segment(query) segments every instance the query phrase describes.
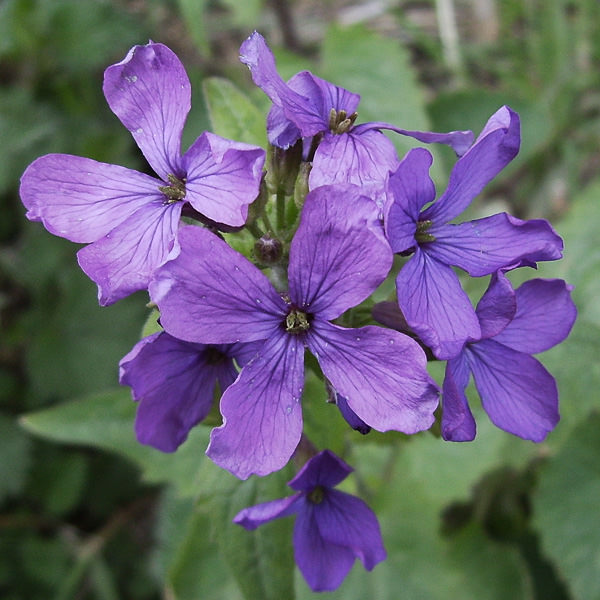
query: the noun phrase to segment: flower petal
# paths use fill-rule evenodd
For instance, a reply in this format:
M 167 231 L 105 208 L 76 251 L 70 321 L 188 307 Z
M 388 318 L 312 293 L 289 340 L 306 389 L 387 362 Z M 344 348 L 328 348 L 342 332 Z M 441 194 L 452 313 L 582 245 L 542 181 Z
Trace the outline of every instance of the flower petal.
M 293 239 L 290 249 L 289 274 L 289 287 L 291 300 L 297 307 L 326 319 L 333 319 L 349 308 L 356 305 L 369 296 L 386 277 L 392 264 L 393 256 L 374 211 L 372 201 L 361 195 L 360 189 L 355 186 L 336 185 L 319 187 L 308 194 L 304 204 L 300 225 Z
M 475 277 L 483 276 L 526 259 L 530 261 L 556 260 L 562 257 L 563 242 L 547 221 L 541 219 L 524 221 L 503 213 L 456 225 L 433 226 L 428 232 L 436 238 L 428 246 L 428 253 L 444 263 L 460 267 Z
M 22 201 L 28 209 L 27 217 L 32 220 L 41 220 L 48 231 L 58 236 L 80 243 L 89 243 L 100 239 L 142 207 L 151 203 L 164 201 L 165 197 L 158 189 L 162 182 L 152 177 L 127 168 L 99 162 L 83 157 L 61 154 L 49 154 L 39 158 L 29 165 L 22 177 L 20 191 Z
M 542 352 L 551 348 L 562 341 L 568 336 L 576 318 L 577 310 L 571 296 L 572 287 L 562 280 L 558 279 L 533 279 L 522 284 L 516 291 L 516 314 L 511 322 L 494 340 L 517 351 L 532 354 Z
M 207 454 L 215 463 L 241 479 L 247 479 L 251 474 L 266 475 L 284 467 L 299 443 L 302 431 L 301 398 L 304 380 L 304 369 L 303 365 L 304 351 L 302 340 L 297 336 L 281 333 L 268 339 L 258 355 L 244 367 L 235 383 L 226 390 L 221 399 L 221 412 L 223 416 L 223 425 L 213 430 Z
M 475 383 L 482 401 L 483 407 L 496 426 L 519 437 L 537 442 L 541 442 L 559 421 L 557 387 L 554 379 L 541 363 L 529 355 L 516 351 L 493 340 L 484 340 L 478 343 L 470 345 L 467 350 Z
M 466 341 L 480 339 L 481 331 L 475 312 L 467 295 L 462 289 L 458 278 L 451 268 L 428 256 L 426 252 L 417 249 L 415 255 L 409 259 L 401 269 L 396 279 L 396 283 L 399 306 L 411 328 L 435 354 L 438 359 L 447 359 L 457 355 Z
M 360 559 L 367 570 L 372 570 L 376 564 L 385 559 L 387 555 L 383 543 L 378 521 L 372 510 L 359 498 L 337 490 L 328 490 L 322 503 L 314 508 L 314 516 L 322 538 L 331 543 L 351 550 L 354 556 Z
M 288 516 L 298 511 L 305 501 L 304 497 L 299 493 L 288 497 L 267 502 L 243 509 L 234 517 L 233 522 L 243 527 L 248 530 L 253 530 L 261 525 L 277 518 Z
M 181 211 L 181 203 L 166 205 L 160 200 L 141 208 L 104 237 L 80 250 L 77 254 L 79 264 L 82 269 L 98 286 L 98 299 L 101 306 L 109 305 L 136 291 L 146 289 L 155 271 L 163 264 L 178 255 L 177 233 Z
M 357 329 L 345 329 L 327 322 L 314 320 L 307 336 L 307 345 L 318 360 L 323 372 L 338 392 L 346 398 L 351 409 L 366 423 L 378 431 L 395 430 L 410 434 L 429 428 L 434 420 L 433 413 L 438 403 L 438 388 L 426 372 L 426 357 L 418 344 L 407 336 L 393 330 L 388 330 L 374 326 L 368 326 Z
M 207 229 L 196 226 L 185 226 L 180 229 L 179 236 L 181 251 L 177 259 L 168 263 L 157 272 L 149 287 L 152 300 L 160 307 L 162 325 L 168 333 L 183 340 L 204 343 L 222 343 L 247 342 L 265 339 L 277 332 L 287 313 L 286 306 L 265 275 L 244 257 Z
M 246 220 L 249 205 L 258 195 L 265 155 L 264 150 L 254 146 L 231 141 L 211 133 L 205 132 L 197 139 L 183 157 L 183 165 L 187 175 L 186 184 L 186 200 L 199 212 L 214 221 L 232 226 L 243 226 Z
M 515 315 L 517 308 L 515 293 L 510 282 L 501 270 L 492 275 L 488 288 L 477 305 L 476 312 L 481 328 L 481 339 L 491 338 L 495 336 L 499 333 L 511 322 Z
M 441 424 L 441 431 L 443 439 L 449 441 L 472 441 L 476 435 L 476 424 L 469 407 L 465 392 L 470 377 L 469 364 L 462 353 L 447 362 L 443 387 L 442 404 L 443 410 Z
M 299 491 L 310 492 L 316 487 L 321 486 L 329 488 L 335 486 L 345 479 L 353 470 L 348 464 L 329 450 L 325 450 L 309 459 L 298 473 L 288 484 L 293 489 Z
M 433 160 L 432 155 L 426 150 L 419 147 L 408 152 L 394 173 L 390 174 L 386 191 L 385 226 L 386 234 L 394 253 L 404 252 L 414 247 L 417 243 L 415 238 L 420 212 L 423 206 L 435 199 L 435 186 L 429 175 L 429 170 Z
M 191 105 L 191 86 L 183 65 L 172 51 L 162 44 L 152 42 L 144 46 L 134 46 L 122 61 L 107 68 L 105 72 L 103 90 L 109 106 L 126 128 L 130 131 L 148 162 L 163 181 L 167 181 L 167 175 L 172 174 L 178 177 L 185 175 L 181 172 L 180 147 L 182 130 Z
M 212 406 L 215 384 L 218 380 L 222 389 L 226 389 L 238 376 L 232 360 L 217 348 L 183 342 L 165 333 L 161 332 L 141 340 L 120 362 L 120 383 L 131 387 L 134 400 L 139 402 L 135 426 L 138 440 L 165 452 L 173 452 L 185 441 L 191 428 L 205 418 Z
M 423 212 L 423 219 L 431 220 L 435 223 L 447 223 L 463 212 L 470 203 L 482 190 L 517 154 L 520 146 L 520 124 L 519 115 L 504 105 L 491 117 L 473 145 L 456 163 L 451 173 L 447 190 L 436 202 Z
M 335 590 L 339 587 L 354 564 L 355 558 L 354 553 L 350 549 L 330 543 L 322 537 L 316 518 L 321 506 L 306 502 L 305 509 L 298 512 L 294 528 L 293 539 L 296 563 L 309 586 L 315 592 Z

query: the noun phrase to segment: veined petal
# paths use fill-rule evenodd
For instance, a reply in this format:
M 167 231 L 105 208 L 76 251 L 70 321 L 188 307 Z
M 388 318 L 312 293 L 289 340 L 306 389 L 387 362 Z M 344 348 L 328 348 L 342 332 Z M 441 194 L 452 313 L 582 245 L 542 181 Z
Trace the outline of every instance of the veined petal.
M 447 441 L 472 441 L 476 435 L 476 424 L 469 407 L 465 392 L 470 376 L 469 364 L 462 352 L 455 358 L 451 359 L 447 362 L 443 386 L 442 405 L 443 409 L 441 425 L 442 438 Z
M 451 173 L 447 190 L 436 202 L 424 211 L 422 217 L 435 223 L 447 223 L 463 212 L 470 203 L 482 190 L 517 154 L 520 146 L 520 124 L 519 115 L 504 105 L 491 117 L 475 142 L 469 149 L 456 163 Z
M 298 127 L 303 137 L 314 135 L 326 129 L 328 125 L 328 118 L 321 114 L 319 105 L 314 105 L 310 98 L 298 93 L 285 83 L 278 73 L 276 68 L 274 56 L 261 35 L 256 31 L 240 46 L 240 60 L 250 68 L 253 81 L 271 100 L 274 104 L 281 107 L 286 117 Z
M 299 491 L 309 492 L 316 487 L 320 486 L 329 488 L 335 486 L 345 479 L 353 470 L 348 464 L 329 450 L 325 450 L 308 460 L 298 473 L 288 484 L 293 489 Z
M 207 454 L 215 463 L 241 479 L 247 479 L 251 474 L 266 475 L 284 467 L 299 443 L 302 431 L 302 418 L 300 401 L 304 380 L 304 349 L 302 341 L 298 336 L 279 333 L 267 340 L 258 355 L 243 368 L 236 382 L 227 389 L 221 399 L 221 412 L 223 416 L 223 425 L 213 430 Z
M 351 549 L 334 544 L 322 538 L 316 517 L 321 506 L 307 502 L 303 510 L 299 510 L 294 527 L 293 539 L 295 554 L 295 560 L 301 572 L 311 589 L 316 592 L 334 590 L 339 587 L 354 564 L 355 556 Z
M 193 208 L 213 221 L 233 226 L 243 226 L 246 220 L 249 205 L 258 195 L 265 155 L 264 150 L 254 146 L 231 141 L 211 133 L 205 132 L 197 139 L 183 157 L 183 164 L 187 177 L 185 184 L 186 192 L 185 200 L 189 202 Z
M 22 201 L 28 209 L 27 217 L 32 220 L 41 220 L 48 231 L 58 236 L 80 243 L 89 243 L 100 239 L 142 207 L 166 199 L 158 188 L 164 183 L 152 177 L 120 166 L 99 162 L 83 157 L 61 154 L 49 154 L 39 158 L 29 165 L 21 179 L 20 193 Z
M 557 387 L 554 379 L 541 363 L 529 355 L 516 351 L 493 340 L 484 340 L 478 343 L 470 345 L 467 350 L 470 365 L 483 407 L 494 424 L 503 430 L 523 438 L 537 442 L 543 441 L 548 433 L 555 427 L 559 420 Z
M 98 286 L 98 299 L 101 306 L 109 305 L 136 291 L 146 289 L 155 271 L 163 264 L 178 255 L 177 233 L 181 211 L 180 203 L 166 204 L 161 200 L 156 200 L 140 209 L 102 238 L 80 250 L 77 254 L 78 261 L 81 268 Z
M 293 122 L 289 120 L 280 106 L 273 104 L 267 116 L 267 133 L 269 142 L 271 145 L 286 149 L 292 145 L 303 136 L 298 128 Z
M 176 55 L 167 47 L 162 44 L 152 42 L 144 46 L 134 46 L 122 61 L 107 68 L 105 72 L 103 89 L 107 101 L 111 109 L 130 132 L 150 165 L 163 181 L 167 181 L 167 175 L 183 176 L 180 165 L 180 147 L 182 130 L 191 105 L 191 86 L 184 68 Z
M 289 267 L 289 287 L 291 300 L 299 308 L 325 319 L 333 319 L 349 308 L 356 305 L 369 296 L 386 277 L 391 267 L 393 256 L 374 211 L 372 201 L 361 195 L 360 189 L 355 186 L 336 185 L 319 187 L 308 194 L 303 207 L 300 225 L 291 244 Z
M 493 337 L 500 333 L 511 322 L 515 315 L 517 308 L 515 293 L 510 282 L 501 270 L 492 275 L 488 288 L 477 305 L 476 312 L 481 328 L 481 339 L 485 339 Z
M 253 530 L 261 525 L 277 518 L 288 516 L 295 513 L 301 508 L 305 501 L 302 494 L 298 493 L 288 497 L 267 502 L 243 509 L 234 517 L 233 522 L 243 527 L 248 530 Z
M 492 216 L 456 225 L 451 224 L 432 227 L 428 232 L 435 237 L 435 241 L 428 244 L 428 253 L 444 263 L 460 267 L 475 277 L 487 275 L 499 269 L 507 267 L 524 259 L 532 261 L 555 260 L 561 258 L 563 245 L 562 240 L 546 220 L 520 220 L 503 212 Z
M 138 440 L 165 452 L 173 452 L 185 441 L 191 428 L 205 418 L 212 406 L 215 384 L 218 380 L 222 389 L 226 389 L 238 375 L 231 358 L 216 348 L 181 341 L 163 332 L 142 339 L 120 362 L 120 383 L 131 387 L 134 400 L 139 402 L 135 425 Z
M 360 559 L 367 570 L 372 570 L 376 564 L 385 559 L 387 555 L 383 543 L 378 521 L 372 510 L 359 498 L 337 490 L 328 490 L 324 497 L 323 502 L 314 509 L 314 516 L 322 538 L 331 543 L 351 550 L 354 556 Z
M 562 341 L 568 336 L 576 318 L 577 310 L 571 296 L 572 287 L 562 280 L 558 279 L 533 279 L 522 284 L 516 291 L 516 314 L 508 326 L 494 338 L 494 340 L 517 351 L 532 354 L 542 352 L 551 348 Z
M 183 226 L 178 233 L 182 251 L 177 259 L 168 263 L 157 272 L 149 288 L 152 300 L 160 307 L 162 327 L 172 335 L 186 341 L 206 343 L 221 343 L 248 342 L 266 339 L 277 332 L 287 313 L 286 306 L 265 275 L 244 257 L 207 229 L 196 226 Z
M 325 376 L 329 379 L 336 390 L 346 398 L 351 409 L 366 423 L 378 431 L 395 430 L 410 434 L 429 428 L 434 420 L 433 413 L 438 403 L 438 392 L 437 387 L 426 371 L 426 356 L 415 341 L 397 331 L 371 326 L 354 329 L 345 329 L 327 322 L 314 320 L 307 335 L 307 346 L 317 358 Z
M 431 348 L 438 359 L 448 359 L 457 355 L 466 341 L 480 339 L 481 331 L 475 312 L 467 295 L 462 289 L 459 279 L 450 267 L 429 256 L 418 248 L 414 255 L 404 265 L 397 276 L 396 283 L 399 306 L 412 330 L 418 334 L 425 344 Z
M 382 122 L 371 122 L 358 125 L 352 130 L 357 133 L 361 133 L 367 130 L 375 129 L 379 130 L 384 129 L 392 131 L 418 140 L 424 143 L 441 143 L 449 146 L 455 151 L 458 156 L 462 156 L 471 146 L 473 142 L 474 136 L 471 131 L 454 131 L 446 133 L 426 132 L 402 129 L 388 123 Z
M 337 135 L 326 133 L 316 150 L 311 171 L 309 177 L 309 188 L 313 190 L 322 185 L 341 183 L 350 183 L 361 187 L 364 195 L 367 195 L 381 207 L 384 200 L 385 183 L 389 172 L 396 169 L 399 163 L 395 149 L 391 141 L 382 133 L 378 131 L 366 131 L 359 135 L 353 131 Z
M 426 150 L 419 147 L 408 152 L 394 173 L 390 174 L 386 190 L 385 225 L 386 233 L 394 254 L 408 250 L 417 244 L 415 237 L 421 209 L 428 203 L 435 199 L 435 186 L 429 175 L 429 170 L 433 160 L 432 155 Z

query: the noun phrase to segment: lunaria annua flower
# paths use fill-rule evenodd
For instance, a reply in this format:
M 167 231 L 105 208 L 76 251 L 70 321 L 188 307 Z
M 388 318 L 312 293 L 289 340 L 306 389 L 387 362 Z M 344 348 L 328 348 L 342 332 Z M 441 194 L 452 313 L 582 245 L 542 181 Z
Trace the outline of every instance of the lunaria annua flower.
M 138 440 L 165 452 L 173 452 L 185 441 L 191 428 L 207 416 L 213 404 L 216 383 L 223 391 L 237 378 L 238 372 L 234 364 L 234 357 L 238 364 L 244 364 L 254 353 L 253 344 L 206 345 L 181 341 L 164 332 L 160 332 L 142 339 L 120 362 L 120 384 L 131 386 L 133 399 L 139 403 L 136 416 L 135 429 Z
M 484 409 L 494 424 L 505 431 L 536 442 L 542 441 L 559 420 L 557 387 L 554 378 L 532 354 L 550 349 L 568 336 L 576 317 L 576 308 L 570 296 L 571 287 L 559 279 L 535 279 L 525 282 L 515 292 L 503 271 L 493 275 L 488 288 L 478 304 L 476 312 L 481 332 L 478 337 L 469 341 L 458 356 L 448 361 L 443 388 L 442 434 L 444 439 L 454 441 L 470 441 L 476 436 L 476 425 L 466 399 L 465 390 L 472 372 Z
M 60 154 L 46 155 L 33 162 L 23 174 L 20 192 L 30 220 L 41 221 L 50 232 L 75 242 L 90 244 L 78 252 L 79 264 L 89 277 L 98 284 L 100 305 L 110 304 L 137 290 L 145 289 L 155 268 L 178 254 L 177 231 L 184 207 L 213 221 L 231 226 L 242 226 L 247 218 L 248 205 L 257 197 L 265 152 L 260 148 L 227 140 L 211 133 L 203 133 L 182 156 L 180 150 L 182 130 L 190 107 L 190 82 L 180 61 L 170 49 L 158 42 L 131 48 L 124 60 L 107 68 L 104 75 L 104 94 L 111 109 L 131 133 L 148 162 L 160 179 L 126 168 L 82 157 Z
M 310 459 L 288 485 L 298 492 L 291 496 L 247 508 L 236 515 L 234 522 L 250 530 L 274 519 L 295 514 L 293 541 L 296 562 L 312 591 L 330 591 L 338 588 L 352 567 L 356 558 L 360 559 L 368 571 L 387 557 L 376 515 L 361 499 L 333 488 L 348 476 L 352 468 L 330 451 L 326 449 Z
M 517 154 L 520 143 L 520 128 L 518 115 L 505 105 L 492 115 L 474 144 L 456 163 L 451 173 L 447 189 L 435 203 L 435 188 L 429 174 L 433 156 L 422 147 L 410 151 L 389 179 L 385 215 L 386 233 L 394 253 L 413 254 L 397 275 L 398 303 L 408 324 L 432 350 L 439 359 L 455 357 L 467 340 L 481 338 L 480 325 L 470 301 L 452 268 L 456 266 L 476 277 L 488 275 L 499 269 L 525 261 L 529 264 L 542 260 L 556 260 L 562 256 L 562 241 L 546 220 L 521 220 L 504 213 L 459 224 L 450 224 L 482 190 Z
M 207 454 L 218 464 L 243 479 L 254 473 L 262 476 L 284 467 L 299 442 L 302 429 L 300 399 L 303 391 L 305 346 L 315 355 L 325 376 L 361 420 L 378 431 L 397 430 L 411 434 L 431 427 L 438 402 L 438 389 L 426 370 L 426 357 L 416 342 L 396 331 L 370 326 L 350 330 L 329 322 L 367 298 L 389 273 L 393 255 L 373 214 L 372 201 L 361 195 L 357 186 L 323 186 L 307 194 L 299 227 L 289 248 L 289 291 L 280 295 L 265 275 L 244 257 L 207 229 L 191 226 L 180 229 L 181 254 L 158 270 L 150 287 L 150 295 L 161 311 L 161 324 L 169 334 L 187 341 L 209 344 L 263 341 L 262 345 L 221 399 L 222 426 L 213 430 Z
M 379 122 L 355 125 L 360 96 L 320 78 L 305 70 L 295 75 L 286 83 L 277 72 L 273 54 L 260 34 L 255 31 L 240 47 L 240 60 L 249 67 L 254 83 L 261 88 L 273 103 L 267 122 L 268 137 L 271 144 L 285 149 L 300 139 L 306 140 L 309 147 L 313 140 L 318 143 L 312 162 L 309 183 L 311 190 L 322 185 L 337 183 L 349 183 L 377 188 L 382 187 L 389 171 L 397 168 L 398 160 L 394 145 L 380 130 L 387 129 L 415 138 L 425 143 L 437 142 L 451 145 L 459 155 L 464 153 L 471 144 L 474 137 L 470 131 L 443 134 L 439 133 L 411 131 L 398 128 L 391 124 Z M 378 193 L 376 189 L 370 191 L 374 197 Z

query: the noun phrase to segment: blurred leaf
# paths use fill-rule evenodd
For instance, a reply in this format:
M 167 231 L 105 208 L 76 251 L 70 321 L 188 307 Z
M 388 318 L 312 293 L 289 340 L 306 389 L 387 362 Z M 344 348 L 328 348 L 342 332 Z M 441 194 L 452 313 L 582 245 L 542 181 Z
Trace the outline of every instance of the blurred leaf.
M 141 444 L 136 440 L 133 429 L 135 414 L 135 405 L 131 398 L 129 388 L 119 388 L 62 404 L 43 410 L 27 414 L 21 418 L 21 424 L 30 432 L 61 443 L 78 444 L 97 447 L 117 453 L 128 458 L 140 467 L 144 479 L 150 483 L 167 482 L 173 484 L 181 496 L 191 496 L 198 492 L 199 487 L 198 472 L 208 440 L 208 429 L 202 426 L 194 427 L 187 441 L 174 454 L 167 454 Z
M 223 0 L 223 3 L 229 8 L 232 13 L 233 24 L 247 28 L 249 23 L 254 23 L 258 21 L 263 5 L 263 0 L 244 0 L 244 2 L 240 2 L 239 0 Z
M 244 93 L 239 90 L 232 82 L 222 78 L 212 77 L 204 80 L 203 87 L 213 130 L 217 134 L 230 139 L 260 146 L 266 148 L 266 131 L 265 126 L 266 118 Z
M 540 535 L 543 549 L 555 563 L 566 582 L 575 600 L 600 600 L 600 579 L 599 575 L 600 555 L 600 529 L 598 525 L 598 503 L 600 496 L 600 464 L 598 460 L 600 453 L 600 414 L 594 413 L 571 433 L 570 437 L 555 456 L 551 458 L 541 471 L 538 490 L 534 497 L 534 520 Z
M 0 503 L 8 496 L 18 494 L 23 485 L 31 463 L 31 441 L 18 426 L 13 419 L 0 413 L 0 454 L 1 458 L 0 463 Z
M 205 17 L 205 13 L 208 0 L 177 0 L 177 1 L 183 20 L 187 27 L 191 37 L 201 53 L 209 54 L 209 44 L 205 25 L 206 21 Z

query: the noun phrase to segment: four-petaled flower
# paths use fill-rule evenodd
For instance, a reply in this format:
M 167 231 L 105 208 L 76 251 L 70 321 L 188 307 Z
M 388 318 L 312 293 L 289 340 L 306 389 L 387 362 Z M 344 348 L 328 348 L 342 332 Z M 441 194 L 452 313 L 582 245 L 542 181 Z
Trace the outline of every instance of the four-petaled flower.
M 396 278 L 399 305 L 408 324 L 432 350 L 439 360 L 457 356 L 466 340 L 480 338 L 480 326 L 470 301 L 452 268 L 458 267 L 475 277 L 487 275 L 507 266 L 544 260 L 556 260 L 562 256 L 562 241 L 546 220 L 521 220 L 504 213 L 459 224 L 449 223 L 469 205 L 472 200 L 517 154 L 520 143 L 520 128 L 518 115 L 508 107 L 502 107 L 488 121 L 475 143 L 456 163 L 451 173 L 447 189 L 438 200 L 430 204 L 435 198 L 435 187 L 428 173 L 433 158 L 427 150 L 420 148 L 410 151 L 389 179 L 385 216 L 386 233 L 394 253 L 413 253 Z
M 79 264 L 89 277 L 99 285 L 99 304 L 109 305 L 137 290 L 146 289 L 154 269 L 178 254 L 177 230 L 183 209 L 218 223 L 236 227 L 244 225 L 250 203 L 257 197 L 265 155 L 261 148 L 227 140 L 211 133 L 204 132 L 182 156 L 180 150 L 182 130 L 190 107 L 190 82 L 180 61 L 170 49 L 158 42 L 132 48 L 123 61 L 109 67 L 104 74 L 104 93 L 110 107 L 133 136 L 146 159 L 160 179 L 126 168 L 76 156 L 57 154 L 42 156 L 29 166 L 22 177 L 20 192 L 29 219 L 41 221 L 50 232 L 75 242 L 90 244 L 78 252 Z
M 249 261 L 208 230 L 193 226 L 181 228 L 181 254 L 158 270 L 150 286 L 150 295 L 161 311 L 161 323 L 168 333 L 183 340 L 208 344 L 264 341 L 254 358 L 245 365 L 238 378 L 221 397 L 222 426 L 213 430 L 207 454 L 218 464 L 243 479 L 252 474 L 264 475 L 284 467 L 300 440 L 302 425 L 300 403 L 304 380 L 304 351 L 306 346 L 317 359 L 326 378 L 361 420 L 378 431 L 397 430 L 411 434 L 431 427 L 438 402 L 438 388 L 427 373 L 425 355 L 416 342 L 398 332 L 374 326 L 346 329 L 330 322 L 368 297 L 385 278 L 392 264 L 392 254 L 379 222 L 375 219 L 371 202 L 356 186 L 321 186 L 307 195 L 300 223 L 289 251 L 289 290 L 283 295 L 277 292 L 265 275 Z
M 234 522 L 250 530 L 274 519 L 295 514 L 293 540 L 296 562 L 312 591 L 329 591 L 338 588 L 354 563 L 356 558 L 360 559 L 368 571 L 387 557 L 378 522 L 374 513 L 361 499 L 333 488 L 353 470 L 330 450 L 325 450 L 310 459 L 288 485 L 298 492 L 291 496 L 247 508 L 236 515 Z
M 542 441 L 559 420 L 557 387 L 554 379 L 537 359 L 530 356 L 549 349 L 565 339 L 573 326 L 577 311 L 570 295 L 571 287 L 562 280 L 533 279 L 524 283 L 515 291 L 503 271 L 493 275 L 488 288 L 478 304 L 476 312 L 481 332 L 478 338 L 469 341 L 460 354 L 447 362 L 443 391 L 442 436 L 448 441 L 471 441 L 476 435 L 475 422 L 467 402 L 465 390 L 472 372 L 485 411 L 496 426 L 517 436 L 537 442 Z

